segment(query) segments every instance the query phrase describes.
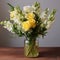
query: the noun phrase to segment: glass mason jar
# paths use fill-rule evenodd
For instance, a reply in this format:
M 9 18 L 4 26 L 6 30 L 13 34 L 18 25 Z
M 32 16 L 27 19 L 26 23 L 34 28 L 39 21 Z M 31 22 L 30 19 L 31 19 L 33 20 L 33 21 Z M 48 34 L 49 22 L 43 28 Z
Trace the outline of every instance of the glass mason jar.
M 39 41 L 37 40 L 32 39 L 30 40 L 26 39 L 24 42 L 24 55 L 27 57 L 38 57 L 39 53 L 39 48 L 38 50 L 39 46 Z

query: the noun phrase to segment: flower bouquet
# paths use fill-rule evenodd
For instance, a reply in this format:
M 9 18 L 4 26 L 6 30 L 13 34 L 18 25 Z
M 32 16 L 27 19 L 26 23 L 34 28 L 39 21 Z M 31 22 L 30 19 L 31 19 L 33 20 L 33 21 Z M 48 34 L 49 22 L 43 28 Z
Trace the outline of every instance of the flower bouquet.
M 26 40 L 25 38 L 24 48 L 24 52 L 25 56 L 30 57 L 37 57 L 39 55 L 38 48 L 38 44 L 37 40 L 36 40 L 38 36 L 44 37 L 46 35 L 47 31 L 50 27 L 54 21 L 55 17 L 56 10 L 54 8 L 51 12 L 50 14 L 49 12 L 49 8 L 47 8 L 43 11 L 41 11 L 40 3 L 39 2 L 35 2 L 33 5 L 29 6 L 24 6 L 22 11 L 19 6 L 17 6 L 15 7 L 8 3 L 8 4 L 10 7 L 10 12 L 9 10 L 10 15 L 10 19 L 6 19 L 5 21 L 1 21 L 0 24 L 4 26 L 3 27 L 10 31 L 11 33 L 16 34 L 20 37 L 25 36 Z

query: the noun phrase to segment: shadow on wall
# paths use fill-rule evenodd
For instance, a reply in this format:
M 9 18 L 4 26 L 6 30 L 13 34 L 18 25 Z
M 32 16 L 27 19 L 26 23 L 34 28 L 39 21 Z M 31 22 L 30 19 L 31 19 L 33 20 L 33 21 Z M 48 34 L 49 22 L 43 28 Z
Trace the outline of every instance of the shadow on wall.
M 0 47 L 8 47 L 10 44 L 10 33 L 5 29 L 1 26 L 0 27 Z M 0 12 L 0 21 L 5 19 L 7 15 L 8 18 L 9 16 L 7 11 L 8 9 L 7 4 L 5 4 L 5 1 L 1 0 L 0 3 L 0 9 L 1 7 Z M 6 10 L 6 8 L 7 8 L 7 9 Z
M 1 27 L 3 26 L 0 26 L 0 47 L 9 47 L 10 43 L 11 34 L 5 29 Z

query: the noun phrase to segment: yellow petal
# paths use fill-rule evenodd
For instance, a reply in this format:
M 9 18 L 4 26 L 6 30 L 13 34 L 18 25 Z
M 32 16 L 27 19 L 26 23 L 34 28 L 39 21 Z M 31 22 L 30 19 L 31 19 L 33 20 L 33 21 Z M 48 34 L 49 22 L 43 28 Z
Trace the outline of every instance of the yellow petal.
M 36 25 L 36 21 L 34 19 L 30 19 L 29 21 L 31 25 L 31 26 L 33 29 Z
M 29 21 L 24 21 L 26 22 L 22 22 L 22 27 L 24 31 L 28 31 L 31 27 L 31 23 L 30 25 Z
M 26 16 L 27 19 L 30 19 L 35 17 L 36 16 L 32 13 L 28 13 Z

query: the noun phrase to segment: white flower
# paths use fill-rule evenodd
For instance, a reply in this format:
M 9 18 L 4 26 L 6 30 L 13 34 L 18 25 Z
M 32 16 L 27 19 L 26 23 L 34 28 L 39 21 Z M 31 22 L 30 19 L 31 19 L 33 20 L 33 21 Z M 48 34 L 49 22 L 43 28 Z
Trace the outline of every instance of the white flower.
M 35 11 L 36 9 L 36 7 L 32 5 L 32 7 Z
M 47 14 L 45 12 L 45 11 L 41 13 L 40 17 L 42 22 L 45 22 L 43 21 L 47 20 Z
M 14 23 L 21 24 L 20 20 L 16 17 L 13 18 Z
M 33 12 L 35 10 L 31 7 L 33 6 L 24 6 L 23 9 L 24 12 Z
M 46 28 L 49 29 L 53 23 L 55 21 L 48 21 L 47 24 Z
M 10 14 L 10 20 L 13 20 L 14 22 L 15 23 L 20 24 L 20 18 L 22 18 L 20 15 L 19 11 L 17 10 L 19 9 L 14 8 L 14 11 L 11 11 Z
M 4 28 L 8 29 L 7 30 L 12 32 L 13 30 L 13 28 L 12 30 L 13 26 L 11 22 L 9 21 L 4 21 Z

